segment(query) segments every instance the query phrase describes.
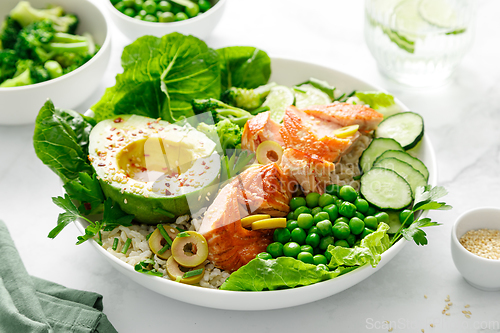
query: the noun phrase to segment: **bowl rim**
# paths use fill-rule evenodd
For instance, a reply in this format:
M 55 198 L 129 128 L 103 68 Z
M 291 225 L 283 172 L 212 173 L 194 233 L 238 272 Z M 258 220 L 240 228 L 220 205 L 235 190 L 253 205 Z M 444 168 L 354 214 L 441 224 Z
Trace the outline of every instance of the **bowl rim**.
M 459 254 L 468 258 L 473 258 L 470 260 L 478 260 L 479 262 L 483 262 L 489 265 L 500 265 L 500 260 L 484 258 L 469 251 L 461 244 L 458 237 L 457 232 L 458 225 L 462 223 L 468 219 L 472 215 L 479 212 L 484 211 L 496 211 L 500 218 L 500 208 L 496 207 L 487 206 L 483 207 L 478 207 L 464 212 L 458 217 L 453 225 L 452 230 L 452 245 L 462 254 Z M 478 229 L 470 229 L 466 231 L 477 230 Z M 500 229 L 500 222 L 499 224 L 499 231 Z
M 62 81 L 72 76 L 76 75 L 89 66 L 93 63 L 97 61 L 98 58 L 102 57 L 106 50 L 110 47 L 111 41 L 110 25 L 107 17 L 92 1 L 88 0 L 77 0 L 83 2 L 84 2 L 98 11 L 105 23 L 106 29 L 106 33 L 105 37 L 104 42 L 98 51 L 91 59 L 81 66 L 74 70 L 55 79 L 50 79 L 46 81 L 24 86 L 14 87 L 0 87 L 0 93 L 6 91 L 18 91 L 34 89 L 54 83 Z M 95 18 L 91 19 L 95 21 Z M 50 2 L 49 0 L 46 2 Z
M 149 22 L 140 20 L 130 17 L 119 11 L 112 5 L 110 0 L 104 0 L 105 5 L 108 9 L 111 14 L 122 19 L 127 22 L 134 24 L 141 25 L 145 27 L 157 28 L 159 27 L 163 28 L 168 26 L 169 27 L 180 27 L 195 23 L 202 20 L 206 19 L 218 10 L 224 6 L 226 0 L 217 0 L 216 4 L 201 15 L 182 21 L 166 22 Z

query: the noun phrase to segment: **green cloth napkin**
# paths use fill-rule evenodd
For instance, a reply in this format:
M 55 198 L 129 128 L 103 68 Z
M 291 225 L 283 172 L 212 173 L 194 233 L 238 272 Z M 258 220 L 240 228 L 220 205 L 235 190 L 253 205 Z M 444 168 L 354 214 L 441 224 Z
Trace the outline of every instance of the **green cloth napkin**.
M 4 222 L 0 220 L 0 332 L 31 333 L 56 333 L 63 332 L 86 333 L 113 333 L 117 332 L 102 312 L 103 308 L 102 296 L 96 293 L 70 289 L 49 281 L 30 276 L 27 272 L 21 260 Z

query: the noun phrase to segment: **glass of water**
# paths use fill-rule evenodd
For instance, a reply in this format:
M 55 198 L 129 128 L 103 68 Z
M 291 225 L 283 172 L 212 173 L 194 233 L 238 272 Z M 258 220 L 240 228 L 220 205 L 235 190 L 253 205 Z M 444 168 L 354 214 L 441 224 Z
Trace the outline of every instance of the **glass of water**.
M 474 33 L 475 5 L 476 0 L 365 0 L 365 36 L 366 42 L 382 73 L 399 82 L 410 86 L 421 87 L 436 85 L 444 82 L 450 76 L 472 44 Z

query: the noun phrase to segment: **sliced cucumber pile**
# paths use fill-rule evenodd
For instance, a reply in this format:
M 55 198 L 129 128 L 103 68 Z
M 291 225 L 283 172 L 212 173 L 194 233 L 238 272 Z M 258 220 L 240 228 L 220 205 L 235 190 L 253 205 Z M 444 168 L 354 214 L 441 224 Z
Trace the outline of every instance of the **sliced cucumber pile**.
M 410 112 L 405 112 L 392 115 L 381 122 L 375 132 L 375 137 L 380 138 L 391 138 L 395 140 L 406 150 L 410 149 L 416 146 L 418 142 L 422 139 L 424 132 L 424 123 L 422 117 L 416 113 Z
M 387 151 L 392 150 L 405 151 L 401 146 L 396 140 L 388 138 L 378 138 L 373 140 L 363 153 L 360 159 L 359 164 L 363 172 L 369 171 L 372 167 L 377 158 L 382 154 Z
M 427 185 L 427 182 L 424 176 L 418 171 L 411 166 L 411 165 L 396 158 L 390 157 L 392 158 L 385 158 L 374 164 L 374 168 L 378 167 L 395 171 L 395 172 L 406 180 L 410 186 L 412 191 L 412 196 L 414 199 L 417 187 Z
M 424 176 L 426 181 L 428 180 L 429 176 L 429 172 L 427 168 L 424 163 L 419 160 L 419 159 L 414 157 L 403 151 L 393 150 L 389 150 L 380 155 L 373 164 L 376 164 L 383 159 L 393 157 L 398 159 L 409 164 L 418 171 Z
M 410 205 L 412 201 L 412 191 L 410 186 L 406 180 L 395 172 L 391 170 L 376 167 L 361 176 L 361 183 L 360 192 L 368 202 L 381 209 L 393 209 L 395 210 L 402 209 Z

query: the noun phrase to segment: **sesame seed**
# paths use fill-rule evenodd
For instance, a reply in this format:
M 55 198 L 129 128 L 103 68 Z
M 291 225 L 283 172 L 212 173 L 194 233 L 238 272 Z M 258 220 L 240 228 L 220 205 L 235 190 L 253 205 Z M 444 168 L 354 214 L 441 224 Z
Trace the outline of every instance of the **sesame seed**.
M 128 202 L 126 198 L 124 200 L 125 205 L 126 204 L 128 203 Z
M 424 333 L 424 329 L 421 329 L 421 332 Z
M 430 327 L 434 327 L 434 323 L 433 325 L 431 322 Z
M 450 316 L 450 313 L 446 313 L 447 316 Z
M 391 328 L 388 329 L 388 332 L 392 332 L 393 330 L 392 326 Z
M 460 242 L 465 249 L 474 254 L 482 257 L 488 259 L 500 260 L 500 230 L 484 229 L 477 230 L 471 230 L 466 233 L 460 238 Z
M 468 304 L 463 307 L 468 308 L 471 306 Z
M 467 318 L 471 318 L 471 316 L 467 314 L 464 316 Z
M 451 302 L 447 304 L 450 306 L 452 306 L 454 304 Z
M 427 295 L 424 295 L 424 298 L 427 299 L 428 298 Z
M 442 314 L 445 314 L 445 311 L 447 310 L 442 310 Z

